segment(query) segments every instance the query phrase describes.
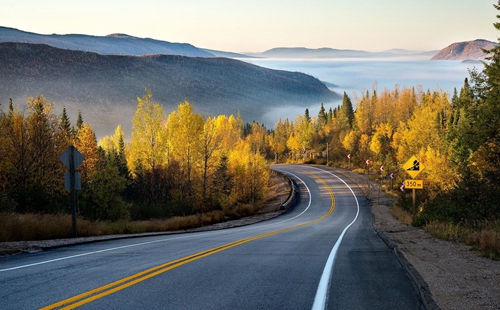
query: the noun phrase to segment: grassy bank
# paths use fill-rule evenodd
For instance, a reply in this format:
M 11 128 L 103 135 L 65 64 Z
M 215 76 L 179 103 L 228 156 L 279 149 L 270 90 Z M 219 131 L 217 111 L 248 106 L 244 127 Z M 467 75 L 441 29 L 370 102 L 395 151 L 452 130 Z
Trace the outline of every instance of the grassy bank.
M 219 210 L 205 213 L 165 219 L 155 219 L 144 221 L 128 221 L 124 220 L 112 222 L 106 221 L 91 221 L 81 217 L 77 217 L 77 236 L 82 237 L 139 233 L 173 231 L 201 227 L 247 216 L 275 211 L 279 209 L 280 202 L 288 193 L 290 189 L 287 183 L 280 176 L 272 176 L 270 183 L 270 188 L 264 200 L 253 204 L 239 205 L 227 213 Z M 0 214 L 0 242 L 28 241 L 73 238 L 72 217 L 68 214 L 23 214 L 7 212 Z
M 471 250 L 481 256 L 496 260 L 500 260 L 500 221 L 488 221 L 469 223 L 465 223 L 462 225 L 456 225 L 449 223 L 444 223 L 436 221 L 431 221 L 422 227 L 432 236 L 440 239 L 465 244 L 471 247 Z M 391 210 L 391 214 L 400 221 L 408 225 L 412 224 L 412 217 L 410 213 L 395 204 Z
M 119 234 L 171 231 L 199 227 L 224 221 L 226 217 L 222 211 L 214 211 L 207 213 L 182 217 L 177 217 L 161 220 L 137 221 L 99 222 L 90 221 L 80 217 L 77 220 L 77 233 L 79 237 L 97 236 Z M 2 213 L 0 216 L 0 242 L 13 241 L 40 240 L 72 238 L 72 220 L 71 215 L 63 214 L 28 214 Z

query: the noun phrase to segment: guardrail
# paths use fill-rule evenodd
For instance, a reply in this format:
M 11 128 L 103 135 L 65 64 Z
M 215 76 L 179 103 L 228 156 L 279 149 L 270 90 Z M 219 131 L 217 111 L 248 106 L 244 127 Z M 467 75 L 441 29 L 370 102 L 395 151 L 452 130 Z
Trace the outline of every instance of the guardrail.
M 285 200 L 285 202 L 280 205 L 280 210 L 286 211 L 287 210 L 292 207 L 295 203 L 298 191 L 298 189 L 295 183 L 285 174 L 279 171 L 271 169 L 271 173 L 281 177 L 289 184 L 290 188 L 289 194 Z

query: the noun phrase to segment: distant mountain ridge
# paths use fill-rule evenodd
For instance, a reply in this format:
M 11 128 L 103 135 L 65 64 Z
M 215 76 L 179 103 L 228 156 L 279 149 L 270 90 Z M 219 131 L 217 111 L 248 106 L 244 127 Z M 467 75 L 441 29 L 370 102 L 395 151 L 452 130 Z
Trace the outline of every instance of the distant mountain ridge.
M 280 47 L 271 49 L 257 55 L 260 56 L 270 58 L 291 58 L 302 59 L 325 58 L 375 58 L 398 57 L 415 57 L 430 58 L 438 51 L 430 51 L 426 52 L 397 49 L 381 52 L 370 52 L 359 50 L 343 49 L 323 48 L 313 49 L 302 47 Z
M 94 52 L 105 55 L 133 55 L 137 56 L 155 54 L 176 55 L 180 55 L 192 57 L 214 57 L 214 55 L 206 51 L 186 43 L 173 43 L 147 38 L 139 38 L 123 34 L 116 33 L 105 36 L 96 36 L 77 34 L 56 35 L 58 34 L 44 35 L 22 31 L 17 29 L 0 26 L 0 43 L 5 42 L 14 42 L 40 44 L 45 44 L 62 49 L 76 50 L 83 51 Z
M 481 39 L 476 39 L 478 40 L 462 42 L 454 43 L 443 49 L 432 58 L 432 60 L 474 60 L 479 61 L 484 60 L 486 56 L 482 49 L 488 50 L 494 47 L 496 43 L 489 41 Z
M 268 69 L 237 60 L 225 58 L 188 57 L 175 55 L 125 56 L 117 55 L 102 55 L 92 52 L 86 52 L 61 49 L 41 44 L 13 43 L 0 43 L 0 99 L 3 103 L 12 97 L 17 104 L 25 104 L 27 96 L 36 96 L 40 94 L 75 112 L 79 110 L 88 115 L 98 134 L 110 134 L 118 123 L 128 130 L 138 101 L 135 98 L 143 96 L 145 88 L 153 90 L 153 100 L 162 103 L 167 113 L 174 110 L 180 102 L 188 100 L 198 112 L 205 115 L 234 114 L 240 111 L 246 121 L 258 120 L 273 108 L 293 106 L 309 106 L 313 104 L 328 103 L 340 99 L 339 95 L 331 91 L 316 78 L 302 73 Z

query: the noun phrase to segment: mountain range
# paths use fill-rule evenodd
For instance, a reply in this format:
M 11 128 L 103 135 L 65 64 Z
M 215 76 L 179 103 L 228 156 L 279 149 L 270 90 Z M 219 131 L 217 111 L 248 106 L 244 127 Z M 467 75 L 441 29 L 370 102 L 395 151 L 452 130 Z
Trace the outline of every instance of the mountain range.
M 429 59 L 439 51 L 431 51 L 425 52 L 397 49 L 381 52 L 370 52 L 358 50 L 324 48 L 312 49 L 301 47 L 289 48 L 281 47 L 271 49 L 259 54 L 251 54 L 255 56 L 269 58 L 290 58 L 301 59 L 324 58 L 378 58 L 401 57 L 417 57 L 425 59 Z
M 104 55 L 141 55 L 156 54 L 179 55 L 194 57 L 214 57 L 214 55 L 190 44 L 182 43 L 174 43 L 146 38 L 139 38 L 123 34 L 112 34 L 105 36 L 94 36 L 78 34 L 57 35 L 59 34 L 46 35 L 38 34 L 5 27 L 0 27 L 0 42 L 13 42 L 32 43 L 36 44 L 40 43 L 63 49 L 95 52 Z
M 488 49 L 496 44 L 486 40 L 478 40 L 454 43 L 441 50 L 423 51 L 415 51 L 400 49 L 395 49 L 379 52 L 371 52 L 359 50 L 324 48 L 313 49 L 302 47 L 278 47 L 262 52 L 245 54 L 199 48 L 187 43 L 175 43 L 147 38 L 140 38 L 118 33 L 102 36 L 94 36 L 81 34 L 51 35 L 45 35 L 22 31 L 17 29 L 0 26 L 0 42 L 40 43 L 63 49 L 76 50 L 94 52 L 104 55 L 134 55 L 139 56 L 156 54 L 177 55 L 192 57 L 218 57 L 242 59 L 251 57 L 268 58 L 299 58 L 303 59 L 320 58 L 376 58 L 409 57 L 421 59 L 446 60 L 484 60 L 485 56 L 481 49 Z

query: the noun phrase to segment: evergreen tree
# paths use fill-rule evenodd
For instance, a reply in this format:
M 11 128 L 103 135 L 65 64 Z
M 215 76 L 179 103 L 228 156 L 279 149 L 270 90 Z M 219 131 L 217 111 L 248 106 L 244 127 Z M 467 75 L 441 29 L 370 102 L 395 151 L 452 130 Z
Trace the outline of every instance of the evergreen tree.
M 229 196 L 232 191 L 234 186 L 233 179 L 233 175 L 229 172 L 228 163 L 228 158 L 224 153 L 220 159 L 216 170 L 214 174 L 214 193 L 213 197 L 215 200 L 215 205 L 221 207 L 223 210 L 229 206 Z
M 83 125 L 84 122 L 83 121 L 82 115 L 80 110 L 79 110 L 78 114 L 77 123 L 76 121 L 77 131 L 81 129 Z
M 63 108 L 62 113 L 60 118 L 59 127 L 65 137 L 68 141 L 68 143 L 71 139 L 72 135 L 72 130 L 70 121 L 66 111 L 66 109 L 64 105 Z
M 308 109 L 306 107 L 304 117 L 305 117 L 305 121 L 309 123 L 311 122 L 311 119 L 310 114 Z
M 323 103 L 321 103 L 321 106 L 318 115 L 318 126 L 319 128 L 323 128 L 327 123 L 328 121 L 328 117 Z
M 344 117 L 348 118 L 347 119 L 348 124 L 349 128 L 353 128 L 354 116 L 354 112 L 352 103 L 348 95 L 344 92 L 342 104 L 340 109 Z
M 9 98 L 8 116 L 8 119 L 11 120 L 13 116 L 14 112 L 14 108 L 12 98 Z
M 333 120 L 334 116 L 332 108 L 330 108 L 328 114 L 328 123 L 329 123 Z

